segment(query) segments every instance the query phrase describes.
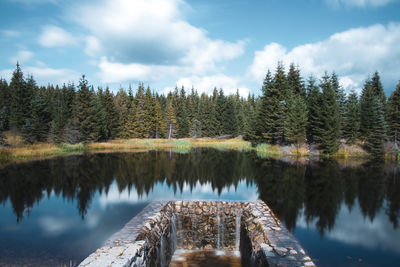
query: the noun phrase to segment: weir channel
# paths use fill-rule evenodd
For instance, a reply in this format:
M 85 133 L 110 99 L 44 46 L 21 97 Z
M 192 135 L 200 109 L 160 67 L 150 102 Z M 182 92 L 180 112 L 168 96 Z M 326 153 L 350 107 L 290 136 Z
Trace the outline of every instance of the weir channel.
M 84 260 L 79 266 L 83 267 L 106 266 L 152 266 L 160 267 L 169 266 L 173 267 L 186 266 L 194 266 L 188 260 L 195 261 L 200 256 L 197 262 L 212 261 L 223 263 L 217 266 L 316 266 L 297 241 L 285 228 L 280 221 L 263 201 L 247 202 L 203 201 L 166 201 L 164 202 L 152 202 L 140 213 L 127 223 L 124 228 L 115 234 L 101 247 Z

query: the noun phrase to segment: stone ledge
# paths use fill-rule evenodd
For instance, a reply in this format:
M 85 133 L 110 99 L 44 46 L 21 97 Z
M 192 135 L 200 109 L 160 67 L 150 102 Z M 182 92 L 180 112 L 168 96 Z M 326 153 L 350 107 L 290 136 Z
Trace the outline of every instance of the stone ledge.
M 107 240 L 104 246 L 93 253 L 79 265 L 83 267 L 104 266 L 168 266 L 176 248 L 185 249 L 239 250 L 245 266 L 315 266 L 297 241 L 285 228 L 279 220 L 265 203 L 261 201 L 252 202 L 200 201 L 173 201 L 171 202 L 153 202 L 147 206 L 122 229 Z

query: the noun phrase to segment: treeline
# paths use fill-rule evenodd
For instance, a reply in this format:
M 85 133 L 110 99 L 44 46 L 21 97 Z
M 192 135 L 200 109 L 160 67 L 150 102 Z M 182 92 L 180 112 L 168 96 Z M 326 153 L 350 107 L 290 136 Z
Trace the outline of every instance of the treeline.
M 189 93 L 183 88 L 173 90 L 166 95 L 156 93 L 141 83 L 134 94 L 132 87 L 127 90 L 121 89 L 114 95 L 108 88 L 94 90 L 83 75 L 77 87 L 73 84 L 58 86 L 37 86 L 32 76 L 25 78 L 18 63 L 9 84 L 4 79 L 0 80 L 0 132 L 7 130 L 21 133 L 26 143 L 45 142 L 59 143 L 64 142 L 73 143 L 95 141 L 104 141 L 116 138 L 178 138 L 193 137 L 240 136 L 255 143 L 264 143 L 285 145 L 310 143 L 317 144 L 324 154 L 332 154 L 337 152 L 341 139 L 351 144 L 361 142 L 373 155 L 383 156 L 385 141 L 392 141 L 396 149 L 399 138 L 400 122 L 400 83 L 387 101 L 378 72 L 367 79 L 360 97 L 354 92 L 346 96 L 340 85 L 336 74 L 325 74 L 319 82 L 311 76 L 306 82 L 301 76 L 299 68 L 291 64 L 286 74 L 283 64 L 278 63 L 275 73 L 268 71 L 264 80 L 261 97 L 250 95 L 246 98 L 240 97 L 238 93 L 231 95 L 225 95 L 222 89 L 214 88 L 213 95 L 199 94 L 192 88 Z M 1 135 L 0 142 L 4 144 L 4 134 Z

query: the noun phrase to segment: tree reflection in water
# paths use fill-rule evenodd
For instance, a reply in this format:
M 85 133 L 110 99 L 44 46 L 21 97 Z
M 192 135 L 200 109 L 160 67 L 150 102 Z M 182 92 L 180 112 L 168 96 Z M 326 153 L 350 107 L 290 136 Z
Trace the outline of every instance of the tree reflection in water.
M 198 184 L 209 184 L 219 195 L 224 188 L 232 186 L 237 187 L 240 182 L 255 183 L 258 189 L 260 199 L 266 202 L 285 223 L 289 229 L 295 229 L 297 219 L 303 212 L 307 222 L 316 221 L 316 227 L 321 235 L 333 228 L 338 213 L 343 203 L 351 210 L 357 199 L 364 217 L 372 221 L 379 210 L 384 209 L 394 228 L 397 228 L 400 215 L 400 185 L 397 165 L 363 163 L 352 166 L 332 161 L 296 163 L 270 159 L 263 159 L 252 153 L 206 149 L 195 149 L 186 154 L 157 151 L 134 153 L 91 154 L 9 165 L 0 170 L 0 203 L 5 203 L 9 198 L 18 222 L 35 206 L 39 204 L 42 198 L 48 197 L 53 193 L 68 200 L 77 201 L 79 213 L 84 219 L 95 193 L 107 193 L 115 181 L 120 192 L 136 190 L 139 196 L 147 196 L 157 183 L 164 183 L 175 192 L 182 192 L 186 184 L 192 189 Z

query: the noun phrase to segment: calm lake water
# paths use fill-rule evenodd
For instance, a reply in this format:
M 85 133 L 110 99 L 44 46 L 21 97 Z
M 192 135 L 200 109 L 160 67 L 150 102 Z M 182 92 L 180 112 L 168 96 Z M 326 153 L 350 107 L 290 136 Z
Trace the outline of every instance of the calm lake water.
M 340 164 L 334 161 L 320 162 L 293 163 L 261 158 L 253 153 L 197 149 L 188 153 L 160 152 L 95 154 L 76 156 L 9 165 L 0 169 L 0 266 L 47 266 L 76 265 L 97 248 L 111 235 L 122 227 L 152 200 L 186 199 L 253 200 L 261 199 L 268 204 L 297 238 L 318 266 L 400 266 L 400 177 L 397 165 L 379 165 L 367 163 Z

